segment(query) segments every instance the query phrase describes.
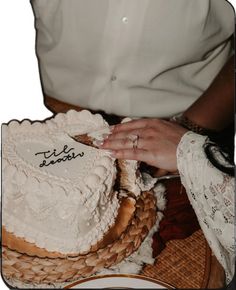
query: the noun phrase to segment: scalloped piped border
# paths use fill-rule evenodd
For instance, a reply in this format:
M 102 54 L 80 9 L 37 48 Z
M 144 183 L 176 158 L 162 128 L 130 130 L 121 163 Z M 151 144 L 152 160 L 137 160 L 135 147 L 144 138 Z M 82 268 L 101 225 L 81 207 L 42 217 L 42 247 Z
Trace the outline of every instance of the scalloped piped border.
M 93 114 L 87 110 L 83 110 L 79 112 L 74 110 L 70 110 L 65 113 L 58 113 L 57 115 L 45 120 L 39 121 L 31 121 L 27 119 L 20 121 L 16 120 L 12 120 L 7 123 L 2 125 L 2 135 L 4 139 L 6 134 L 17 135 L 21 134 L 25 132 L 29 133 L 30 132 L 45 132 L 45 125 L 48 130 L 48 133 L 51 133 L 55 134 L 55 131 L 61 130 L 63 128 L 70 128 L 74 125 L 79 125 L 82 130 L 76 131 L 73 133 L 78 134 L 83 134 L 87 133 L 104 128 L 109 127 L 108 123 L 106 122 L 100 114 Z M 70 130 L 66 133 L 72 133 Z

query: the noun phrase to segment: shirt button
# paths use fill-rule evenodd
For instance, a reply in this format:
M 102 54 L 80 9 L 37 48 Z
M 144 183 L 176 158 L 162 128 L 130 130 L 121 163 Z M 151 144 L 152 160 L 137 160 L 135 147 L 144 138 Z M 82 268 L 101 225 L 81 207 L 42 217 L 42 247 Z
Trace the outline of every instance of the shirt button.
M 127 17 L 123 17 L 122 20 L 122 22 L 126 24 L 127 22 L 128 24 L 128 18 Z
M 117 79 L 117 77 L 113 75 L 112 77 L 111 75 L 111 81 L 116 81 Z

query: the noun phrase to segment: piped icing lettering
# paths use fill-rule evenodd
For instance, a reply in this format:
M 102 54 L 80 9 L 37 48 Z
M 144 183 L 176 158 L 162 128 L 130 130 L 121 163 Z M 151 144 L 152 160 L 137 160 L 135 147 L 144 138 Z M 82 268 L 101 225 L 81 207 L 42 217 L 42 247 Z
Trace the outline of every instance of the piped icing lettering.
M 68 145 L 64 145 L 63 149 L 62 150 L 58 152 L 57 149 L 49 150 L 35 153 L 36 157 L 38 155 L 43 155 L 43 160 L 39 165 L 41 168 L 45 166 L 45 167 L 56 164 L 57 163 L 63 162 L 70 161 L 77 158 L 78 157 L 82 157 L 84 156 L 84 152 L 81 152 L 77 154 L 74 152 L 71 151 L 76 150 L 73 147 L 69 148 Z M 55 157 L 60 157 L 56 159 L 55 158 Z

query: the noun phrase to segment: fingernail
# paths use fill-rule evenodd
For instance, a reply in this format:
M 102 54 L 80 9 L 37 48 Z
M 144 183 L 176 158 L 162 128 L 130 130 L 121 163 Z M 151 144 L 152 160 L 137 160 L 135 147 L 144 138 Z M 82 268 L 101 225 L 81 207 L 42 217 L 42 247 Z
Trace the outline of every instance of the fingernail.
M 99 147 L 103 145 L 104 143 L 104 141 L 96 140 L 95 139 L 94 144 Z
M 104 149 L 103 152 L 111 157 L 115 157 L 115 152 L 111 150 L 108 150 Z
M 115 125 L 113 125 L 109 127 L 111 133 L 115 128 Z
M 110 135 L 111 134 L 104 134 L 102 135 L 103 139 L 103 140 L 107 139 Z

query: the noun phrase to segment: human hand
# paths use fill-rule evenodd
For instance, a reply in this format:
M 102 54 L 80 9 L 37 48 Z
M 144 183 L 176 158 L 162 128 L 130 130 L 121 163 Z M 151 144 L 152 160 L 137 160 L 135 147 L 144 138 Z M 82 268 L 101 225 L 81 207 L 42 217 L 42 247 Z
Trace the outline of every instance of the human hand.
M 181 138 L 188 130 L 174 123 L 159 119 L 138 119 L 140 120 L 135 120 L 125 123 L 119 124 L 113 127 L 111 132 L 100 146 L 100 148 L 110 150 L 112 155 L 116 158 L 120 159 L 135 160 L 141 161 L 153 166 L 169 172 L 175 172 L 177 169 L 176 150 Z

